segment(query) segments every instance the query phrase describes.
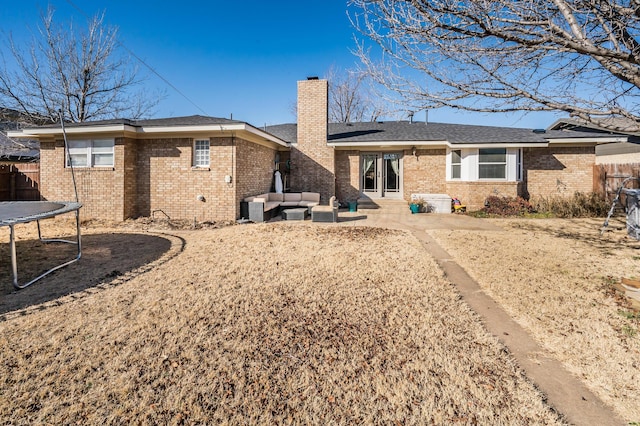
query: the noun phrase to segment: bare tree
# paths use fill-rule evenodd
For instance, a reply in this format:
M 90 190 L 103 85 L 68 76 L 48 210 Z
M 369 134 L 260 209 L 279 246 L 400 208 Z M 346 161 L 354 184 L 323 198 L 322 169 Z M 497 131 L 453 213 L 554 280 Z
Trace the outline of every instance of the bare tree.
M 77 28 L 72 22 L 65 26 L 55 24 L 53 10 L 49 9 L 41 18 L 41 24 L 28 46 L 18 46 L 10 36 L 6 41 L 13 64 L 11 71 L 7 66 L 6 57 L 0 72 L 0 102 L 2 106 L 16 110 L 38 123 L 58 121 L 60 109 L 66 120 L 77 122 L 118 117 L 139 118 L 148 114 L 161 98 L 133 92 L 141 81 L 136 69 L 128 58 L 117 53 L 118 42 L 116 29 L 105 25 L 103 21 L 104 15 L 98 15 L 88 21 L 86 29 Z
M 541 111 L 564 111 L 574 117 L 620 131 L 620 119 L 640 130 L 640 0 L 634 0 L 419 0 L 407 1 L 385 0 L 350 0 L 352 23 L 364 36 L 360 41 L 357 52 L 373 79 L 399 96 L 402 101 L 416 109 L 446 107 L 483 112 Z
M 329 121 L 339 123 L 371 121 L 377 121 L 381 116 L 391 112 L 386 108 L 381 99 L 375 97 L 366 85 L 366 74 L 361 72 L 348 70 L 343 71 L 332 66 L 326 76 L 329 84 Z

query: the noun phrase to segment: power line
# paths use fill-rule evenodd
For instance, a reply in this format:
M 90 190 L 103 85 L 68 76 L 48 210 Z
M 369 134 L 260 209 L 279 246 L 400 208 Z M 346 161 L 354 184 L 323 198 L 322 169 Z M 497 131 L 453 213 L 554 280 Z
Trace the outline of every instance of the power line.
M 120 41 L 118 41 L 118 45 L 121 47 L 137 60 L 149 70 L 177 93 L 190 103 L 197 109 L 205 115 L 210 115 L 206 112 L 198 105 L 163 76 L 151 66 L 148 64 Z M 71 0 L 66 0 L 66 2 L 74 8 L 87 19 L 91 19 L 92 18 Z

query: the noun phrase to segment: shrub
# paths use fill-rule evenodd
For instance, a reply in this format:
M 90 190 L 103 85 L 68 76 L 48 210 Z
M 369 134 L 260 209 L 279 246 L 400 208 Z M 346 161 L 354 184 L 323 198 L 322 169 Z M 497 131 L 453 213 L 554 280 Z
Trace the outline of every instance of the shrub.
M 576 192 L 570 197 L 557 195 L 546 197 L 537 197 L 534 202 L 535 210 L 541 213 L 547 213 L 560 218 L 595 217 L 601 217 L 606 216 L 612 204 L 602 195 L 593 192 L 589 193 Z
M 489 215 L 508 216 L 521 216 L 534 211 L 533 206 L 528 201 L 521 197 L 512 197 L 490 196 L 485 201 L 485 207 L 481 210 Z

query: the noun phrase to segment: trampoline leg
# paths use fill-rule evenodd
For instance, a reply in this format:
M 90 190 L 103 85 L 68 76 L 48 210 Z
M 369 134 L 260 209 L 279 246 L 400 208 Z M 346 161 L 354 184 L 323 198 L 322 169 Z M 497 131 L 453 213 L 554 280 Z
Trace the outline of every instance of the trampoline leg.
M 81 236 L 79 210 L 76 210 L 76 231 L 77 233 L 75 241 L 62 239 L 45 239 L 41 237 L 40 223 L 37 219 L 38 234 L 39 240 L 45 243 L 54 242 L 73 244 L 77 245 L 77 255 L 72 259 L 48 270 L 25 284 L 18 284 L 16 250 L 15 245 L 14 230 L 14 226 L 10 224 L 10 246 L 13 275 L 13 285 L 16 290 L 23 289 L 53 272 L 80 260 L 81 256 Z
M 10 252 L 12 269 L 13 279 L 13 284 L 14 288 L 19 289 L 17 271 L 17 262 L 15 242 L 15 238 L 14 225 L 10 225 Z

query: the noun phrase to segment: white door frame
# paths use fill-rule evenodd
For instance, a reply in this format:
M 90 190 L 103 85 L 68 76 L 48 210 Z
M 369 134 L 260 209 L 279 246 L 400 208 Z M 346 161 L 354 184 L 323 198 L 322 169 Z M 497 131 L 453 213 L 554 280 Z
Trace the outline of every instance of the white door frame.
M 360 193 L 364 196 L 370 198 L 384 198 L 403 199 L 403 151 L 371 151 L 371 152 L 360 152 Z M 397 173 L 391 162 L 395 158 L 397 161 Z

